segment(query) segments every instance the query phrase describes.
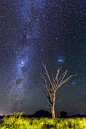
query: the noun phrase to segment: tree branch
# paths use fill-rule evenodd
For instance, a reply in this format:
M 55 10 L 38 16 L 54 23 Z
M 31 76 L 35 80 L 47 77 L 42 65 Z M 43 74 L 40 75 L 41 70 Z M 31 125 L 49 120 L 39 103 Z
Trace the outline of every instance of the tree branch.
M 61 99 L 58 101 L 54 101 L 56 102 L 60 102 L 61 100 Z
M 58 82 L 58 76 L 60 71 L 62 67 L 61 67 L 59 68 L 58 68 L 55 80 Z
M 48 106 L 47 106 L 46 108 L 52 108 Z
M 50 95 L 49 88 L 47 86 L 47 82 L 46 77 L 44 77 L 41 73 L 41 77 L 42 77 L 45 84 L 44 86 L 42 83 L 42 87 L 43 85 L 47 90 L 49 95 Z
M 42 61 L 42 64 L 45 69 L 46 73 L 45 73 L 48 78 L 51 85 L 53 86 L 52 82 L 51 81 L 50 77 L 46 68 L 46 64 L 44 65 Z M 53 87 L 52 86 L 52 88 L 53 88 Z
M 48 96 L 46 92 L 41 88 L 40 88 L 45 94 L 47 97 L 48 99 Z
M 61 83 L 66 75 L 68 70 L 66 70 L 63 74 L 63 76 L 60 83 Z
M 40 83 L 42 86 L 46 88 L 45 85 L 44 85 L 41 83 Z
M 77 74 L 75 75 L 71 75 L 66 79 L 57 86 L 56 91 L 60 86 L 61 88 L 61 85 L 68 81 L 72 76 L 74 76 L 79 75 Z

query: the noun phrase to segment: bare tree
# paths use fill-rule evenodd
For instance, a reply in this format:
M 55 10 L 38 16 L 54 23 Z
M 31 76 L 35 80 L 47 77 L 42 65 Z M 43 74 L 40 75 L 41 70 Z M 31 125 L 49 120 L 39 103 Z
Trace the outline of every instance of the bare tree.
M 50 84 L 49 85 L 50 85 L 48 88 L 48 84 L 47 81 L 46 77 L 41 74 L 41 76 L 43 80 L 44 84 L 42 83 L 41 83 L 43 87 L 45 87 L 48 93 L 47 93 L 42 89 L 40 89 L 44 92 L 48 99 L 49 107 L 48 106 L 46 107 L 51 108 L 52 117 L 56 118 L 55 117 L 55 102 L 57 102 L 59 101 L 55 101 L 56 96 L 55 98 L 56 92 L 57 91 L 60 86 L 61 88 L 61 85 L 68 81 L 72 76 L 76 76 L 78 74 L 74 75 L 70 75 L 67 79 L 63 80 L 66 75 L 68 71 L 67 69 L 59 78 L 58 78 L 60 70 L 61 70 L 61 66 L 60 68 L 58 68 L 55 79 L 52 72 L 52 75 L 53 81 L 51 81 L 50 77 L 46 68 L 46 63 L 45 66 L 42 62 L 42 64 L 46 72 L 45 71 L 45 75 L 46 75 L 48 79 Z

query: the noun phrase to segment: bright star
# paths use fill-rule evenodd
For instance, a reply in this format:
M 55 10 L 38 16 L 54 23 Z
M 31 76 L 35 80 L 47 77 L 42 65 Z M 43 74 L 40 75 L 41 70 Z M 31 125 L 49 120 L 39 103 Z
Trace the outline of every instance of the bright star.
M 25 61 L 20 61 L 19 65 L 18 63 L 19 67 L 21 67 L 21 68 L 25 66 Z
M 22 60 L 21 64 L 23 65 L 24 63 Z

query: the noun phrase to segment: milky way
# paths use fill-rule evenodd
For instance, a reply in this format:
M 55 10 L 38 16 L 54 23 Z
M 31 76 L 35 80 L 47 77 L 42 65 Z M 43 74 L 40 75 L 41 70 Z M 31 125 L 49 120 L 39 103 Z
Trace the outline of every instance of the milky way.
M 56 112 L 58 115 L 61 110 L 69 111 L 68 112 L 69 115 L 74 114 L 86 114 L 86 96 L 85 98 L 86 92 L 86 47 L 85 28 L 86 30 L 85 23 L 85 1 L 79 0 L 74 1 L 58 0 L 49 1 L 43 0 L 23 0 L 16 1 L 18 0 L 8 1 L 4 0 L 0 2 L 1 8 L 0 20 L 1 24 L 0 33 L 0 114 L 3 114 L 11 112 L 25 111 L 26 114 L 32 114 L 39 110 L 43 109 L 50 111 L 49 109 L 46 109 L 47 103 L 47 99 L 40 89 L 42 80 L 39 74 L 45 72 L 42 65 L 42 62 L 46 63 L 51 78 L 52 70 L 56 72 L 57 68 L 62 66 L 61 73 L 68 69 L 68 75 L 75 74 L 79 73 L 78 76 L 72 78 L 58 90 L 56 96 L 57 100 L 61 99 L 60 103 L 56 103 Z

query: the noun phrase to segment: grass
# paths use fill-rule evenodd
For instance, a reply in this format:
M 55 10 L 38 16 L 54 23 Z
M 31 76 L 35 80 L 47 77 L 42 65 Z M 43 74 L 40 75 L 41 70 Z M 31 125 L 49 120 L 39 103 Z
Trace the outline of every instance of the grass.
M 44 118 L 25 118 L 20 115 L 22 114 L 14 114 L 16 115 L 11 115 L 9 118 L 7 115 L 2 119 L 0 121 L 2 121 L 2 123 L 0 125 L 0 129 L 86 129 L 86 118 L 57 118 L 59 117 L 53 118 L 46 118 L 48 117 Z

